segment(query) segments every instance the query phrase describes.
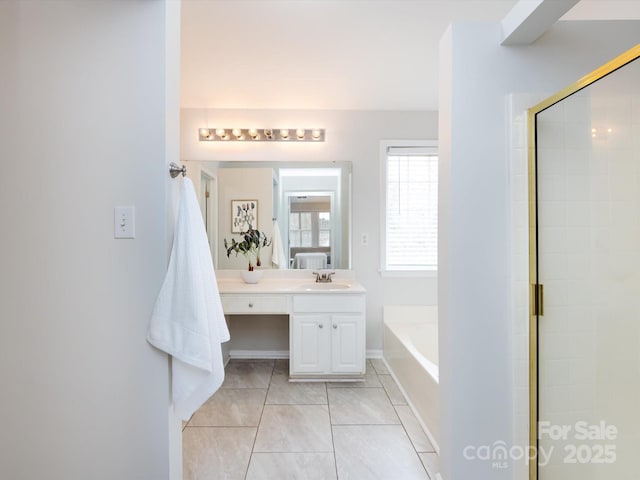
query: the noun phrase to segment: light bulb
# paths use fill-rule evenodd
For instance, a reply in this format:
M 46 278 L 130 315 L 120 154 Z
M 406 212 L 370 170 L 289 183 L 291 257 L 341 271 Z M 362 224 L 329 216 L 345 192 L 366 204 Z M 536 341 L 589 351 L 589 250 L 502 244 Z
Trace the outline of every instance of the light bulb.
M 267 139 L 272 139 L 273 135 L 273 130 L 271 129 L 264 129 L 264 134 Z
M 288 139 L 289 135 L 289 133 L 288 129 L 280 129 L 280 135 L 282 139 Z
M 226 133 L 225 129 L 221 128 L 217 128 L 219 129 L 216 129 L 216 135 L 221 138 L 222 138 L 226 137 Z
M 296 131 L 296 135 L 299 140 L 304 139 L 305 135 L 305 130 L 303 129 L 297 129 Z
M 242 135 L 242 133 L 241 129 L 237 128 L 235 128 L 232 130 L 232 134 L 238 139 L 240 139 Z
M 258 132 L 257 129 L 253 128 L 252 128 L 248 130 L 248 132 L 251 138 L 255 140 L 258 136 Z
M 200 137 L 205 138 L 210 138 L 211 134 L 209 129 L 207 128 L 202 128 L 199 130 L 200 136 Z
M 321 130 L 319 129 L 313 129 L 312 132 L 312 138 L 315 140 L 319 140 L 321 137 Z

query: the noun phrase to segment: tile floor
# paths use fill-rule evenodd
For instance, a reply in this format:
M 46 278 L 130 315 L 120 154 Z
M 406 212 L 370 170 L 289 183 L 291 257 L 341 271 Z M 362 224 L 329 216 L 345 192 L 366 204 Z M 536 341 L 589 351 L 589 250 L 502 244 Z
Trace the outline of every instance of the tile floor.
M 345 479 L 362 480 L 385 479 L 434 479 L 438 468 L 438 457 L 397 386 L 381 360 L 368 360 L 365 382 L 348 383 L 288 383 L 288 360 L 233 360 L 227 365 L 225 381 L 220 390 L 194 414 L 183 430 L 184 466 L 184 480 L 259 480 L 290 479 L 313 480 Z

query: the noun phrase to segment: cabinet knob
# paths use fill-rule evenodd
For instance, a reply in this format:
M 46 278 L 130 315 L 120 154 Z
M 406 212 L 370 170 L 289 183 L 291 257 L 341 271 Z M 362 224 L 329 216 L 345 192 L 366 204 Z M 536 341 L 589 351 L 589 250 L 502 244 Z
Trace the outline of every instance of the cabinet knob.
M 253 306 L 253 303 L 249 303 L 248 306 L 249 308 L 253 308 L 254 304 Z
M 333 328 L 336 329 L 338 328 L 337 324 L 333 324 Z
M 323 324 L 319 324 L 318 326 L 321 330 L 323 328 Z

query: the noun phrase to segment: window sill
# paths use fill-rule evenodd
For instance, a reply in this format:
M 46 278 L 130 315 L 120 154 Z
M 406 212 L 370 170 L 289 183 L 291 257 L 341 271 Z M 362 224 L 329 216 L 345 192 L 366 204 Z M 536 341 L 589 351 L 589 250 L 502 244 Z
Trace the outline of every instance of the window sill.
M 379 270 L 381 277 L 386 278 L 437 278 L 437 270 Z

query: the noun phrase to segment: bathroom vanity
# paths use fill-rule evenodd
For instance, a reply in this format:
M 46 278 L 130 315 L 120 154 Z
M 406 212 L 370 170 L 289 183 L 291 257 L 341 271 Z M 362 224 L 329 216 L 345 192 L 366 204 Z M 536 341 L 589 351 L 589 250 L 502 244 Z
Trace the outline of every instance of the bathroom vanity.
M 362 379 L 365 372 L 366 291 L 353 277 L 351 272 L 339 271 L 331 283 L 315 283 L 310 271 L 265 271 L 265 275 L 258 284 L 245 284 L 237 272 L 226 271 L 218 277 L 218 286 L 225 315 L 289 315 L 289 335 L 290 381 L 314 380 L 347 381 Z

